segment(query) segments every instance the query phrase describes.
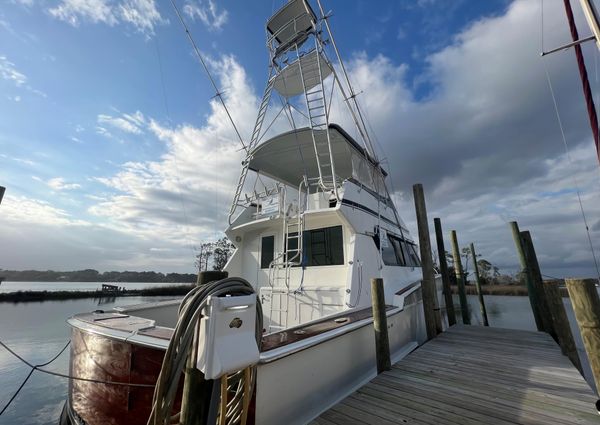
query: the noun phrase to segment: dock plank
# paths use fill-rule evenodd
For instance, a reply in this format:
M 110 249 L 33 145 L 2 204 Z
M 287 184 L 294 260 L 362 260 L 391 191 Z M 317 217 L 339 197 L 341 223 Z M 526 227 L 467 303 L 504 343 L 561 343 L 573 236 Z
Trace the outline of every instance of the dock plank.
M 549 335 L 544 333 L 474 326 L 457 325 L 420 347 L 392 367 L 391 371 L 383 373 L 316 419 L 312 424 L 337 423 L 350 419 L 369 424 L 476 424 L 480 423 L 517 424 L 596 424 L 600 424 L 600 418 L 595 409 L 596 395 Z

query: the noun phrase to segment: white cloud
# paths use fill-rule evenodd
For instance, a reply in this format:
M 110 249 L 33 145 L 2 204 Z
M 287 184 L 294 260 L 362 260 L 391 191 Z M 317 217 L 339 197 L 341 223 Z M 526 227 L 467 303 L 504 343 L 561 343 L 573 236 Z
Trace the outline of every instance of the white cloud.
M 17 70 L 14 63 L 8 60 L 6 56 L 0 55 L 0 76 L 5 80 L 10 81 L 18 87 L 22 86 L 27 82 L 27 77 L 21 72 Z
M 6 56 L 0 55 L 0 78 L 6 81 L 12 82 L 16 87 L 24 89 L 39 96 L 46 98 L 47 96 L 45 93 L 30 86 L 27 82 L 27 76 L 16 68 L 15 64 L 9 60 Z M 16 102 L 21 102 L 21 96 L 8 97 Z
M 121 4 L 119 6 L 119 13 L 123 21 L 130 23 L 139 31 L 146 34 L 153 34 L 155 25 L 161 23 L 165 22 L 158 11 L 154 0 L 126 0 Z
M 132 134 L 142 134 L 142 127 L 145 123 L 145 119 L 143 115 L 139 110 L 132 114 L 123 114 L 119 117 L 103 114 L 98 115 L 97 120 L 98 124 L 97 131 L 100 134 L 106 135 L 110 137 L 110 133 L 103 125 L 107 124 L 121 131 Z
M 166 22 L 160 14 L 157 8 L 155 0 L 124 0 L 117 2 L 109 0 L 61 0 L 61 3 L 56 7 L 49 9 L 49 13 L 56 18 L 64 21 L 76 27 L 83 21 L 94 23 L 101 23 L 112 26 L 122 23 L 130 24 L 138 31 L 148 36 L 153 34 L 156 25 Z
M 197 18 L 210 30 L 220 30 L 226 23 L 228 19 L 228 11 L 224 9 L 219 11 L 216 3 L 212 0 L 199 0 L 197 1 L 188 1 L 183 10 L 188 16 L 194 20 Z
M 6 221 L 10 223 L 24 223 L 45 225 L 52 226 L 82 226 L 90 224 L 85 221 L 74 218 L 66 211 L 55 207 L 46 202 L 22 196 L 5 195 L 2 204 L 2 221 Z
M 111 4 L 110 0 L 64 0 L 56 7 L 49 9 L 49 14 L 74 26 L 79 26 L 81 19 L 88 20 L 93 23 L 104 23 L 110 25 L 115 25 L 118 21 Z
M 60 177 L 56 177 L 56 178 L 49 179 L 46 183 L 49 187 L 55 190 L 61 191 L 64 190 L 72 190 L 81 188 L 81 185 L 76 183 L 67 183 L 64 178 Z
M 171 128 L 152 120 L 144 120 L 147 131 L 166 144 L 167 151 L 159 160 L 144 162 L 130 162 L 123 164 L 120 171 L 113 176 L 96 178 L 118 194 L 89 208 L 91 213 L 109 220 L 115 229 L 152 240 L 161 239 L 180 243 L 185 240 L 194 245 L 208 235 L 213 236 L 215 232 L 223 230 L 226 210 L 237 178 L 242 157 L 235 134 L 220 103 L 213 98 L 206 124 L 199 128 L 186 124 Z M 243 134 L 248 134 L 254 121 L 258 99 L 249 83 L 243 68 L 231 57 L 225 57 L 211 63 L 217 67 L 221 87 L 229 87 L 225 94 L 228 107 L 238 123 Z
M 523 228 L 531 230 L 542 267 L 549 274 L 595 274 L 590 250 L 576 197 L 573 176 L 577 176 L 588 217 L 596 218 L 600 212 L 600 194 L 596 185 L 600 174 L 584 108 L 575 61 L 572 54 L 556 55 L 543 59 L 539 58 L 539 45 L 522 40 L 539 40 L 538 28 L 534 24 L 539 17 L 539 3 L 517 0 L 512 3 L 504 15 L 477 21 L 456 36 L 451 44 L 426 57 L 427 66 L 420 79 L 408 80 L 406 67 L 381 56 L 372 58 L 360 53 L 347 65 L 365 113 L 380 143 L 380 154 L 390 166 L 392 179 L 402 215 L 414 232 L 416 228 L 410 185 L 419 182 L 424 183 L 431 217 L 440 216 L 446 230 L 457 229 L 462 245 L 474 241 L 483 255 L 508 271 L 515 271 L 518 264 L 507 223 L 516 219 Z M 546 33 L 545 45 L 560 45 L 569 35 L 560 3 L 547 3 L 545 12 L 546 26 L 556 30 Z M 565 156 L 541 60 L 545 60 L 553 82 L 574 160 L 572 165 Z M 415 98 L 414 86 L 431 86 L 430 93 L 423 98 Z M 342 120 L 345 126 L 352 124 Z

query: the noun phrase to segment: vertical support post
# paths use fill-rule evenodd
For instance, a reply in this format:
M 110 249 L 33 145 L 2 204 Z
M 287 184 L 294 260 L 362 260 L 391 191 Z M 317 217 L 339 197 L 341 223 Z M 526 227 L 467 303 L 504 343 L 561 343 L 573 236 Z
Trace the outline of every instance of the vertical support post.
M 537 329 L 539 331 L 544 331 L 543 323 L 539 312 L 537 295 L 529 269 L 527 266 L 527 262 L 521 236 L 517 222 L 514 221 L 509 223 L 519 259 L 520 265 L 525 277 L 528 294 Z
M 521 231 L 520 234 L 526 259 L 530 277 L 534 287 L 537 299 L 537 306 L 544 330 L 548 333 L 558 342 L 558 341 L 551 314 L 545 294 L 542 276 L 530 233 L 529 231 Z
M 597 393 L 600 392 L 600 299 L 596 287 L 597 279 L 566 279 L 566 284 L 577 322 L 579 327 L 593 375 Z
M 568 357 L 581 374 L 583 374 L 582 368 L 578 353 L 566 313 L 559 287 L 558 281 L 548 281 L 543 284 L 547 302 L 552 316 L 554 326 L 562 353 Z
M 431 246 L 427 215 L 424 193 L 422 184 L 414 184 L 413 190 L 419 237 L 419 243 L 421 258 L 421 263 L 423 276 L 422 285 L 422 293 L 424 313 L 428 339 L 434 338 L 437 334 L 442 332 L 441 318 L 437 296 L 437 290 L 435 282 L 435 276 L 431 254 Z
M 477 264 L 475 248 L 473 243 L 471 243 L 470 246 L 473 261 L 474 273 L 476 282 L 476 286 L 480 307 L 483 323 L 484 326 L 489 326 L 489 324 L 485 305 L 483 296 L 481 290 L 481 280 L 478 269 L 478 264 Z
M 219 420 L 219 425 L 226 425 L 227 421 L 226 415 L 227 411 L 227 399 L 228 377 L 226 373 L 225 375 L 221 376 L 220 381 L 220 397 Z
M 196 335 L 191 349 L 188 355 L 184 372 L 184 383 L 182 397 L 180 425 L 203 425 L 207 423 L 211 397 L 214 380 L 204 380 L 204 374 L 196 368 L 197 350 L 198 350 L 197 341 L 197 335 Z
M 1 204 L 5 191 L 5 187 L 1 186 L 0 187 L 0 204 Z
M 461 312 L 463 324 L 469 325 L 471 324 L 466 295 L 464 277 L 460 253 L 458 246 L 456 230 L 452 230 L 450 234 L 451 240 L 454 264 L 454 269 L 456 277 L 459 294 L 459 298 L 461 307 Z
M 379 374 L 384 371 L 391 370 L 391 363 L 387 324 L 387 318 L 383 283 L 383 279 L 379 278 L 371 278 L 372 311 L 374 324 L 376 350 L 377 372 Z
M 434 225 L 436 234 L 436 238 L 440 269 L 443 285 L 443 291 L 445 302 L 448 321 L 449 326 L 452 326 L 456 324 L 456 318 L 450 284 L 450 280 L 446 257 L 441 222 L 440 218 L 434 218 Z

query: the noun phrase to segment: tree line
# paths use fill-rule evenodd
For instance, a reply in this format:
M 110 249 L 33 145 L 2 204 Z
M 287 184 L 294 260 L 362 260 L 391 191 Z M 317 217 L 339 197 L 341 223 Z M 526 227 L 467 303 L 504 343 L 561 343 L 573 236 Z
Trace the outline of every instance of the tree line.
M 12 270 L 4 270 L 0 269 L 0 277 L 7 281 L 32 281 L 55 282 L 133 282 L 156 283 L 195 283 L 198 275 L 187 273 L 166 273 L 150 271 L 144 271 L 140 272 L 132 271 L 110 271 L 101 273 L 93 269 L 88 269 L 72 271 L 60 271 L 48 270 L 44 271 L 32 270 L 24 270 L 20 271 Z
M 523 277 L 518 273 L 515 277 L 500 273 L 499 268 L 487 260 L 482 258 L 480 254 L 477 254 L 477 262 L 480 278 L 483 285 L 513 285 L 524 284 Z M 470 269 L 472 266 L 472 255 L 470 249 L 466 247 L 460 251 L 461 261 L 466 285 L 467 283 L 475 279 L 473 273 Z M 448 267 L 451 284 L 456 284 L 454 265 L 454 256 L 446 250 L 445 254 Z M 437 259 L 437 254 L 434 258 Z M 437 260 L 435 262 L 437 267 Z

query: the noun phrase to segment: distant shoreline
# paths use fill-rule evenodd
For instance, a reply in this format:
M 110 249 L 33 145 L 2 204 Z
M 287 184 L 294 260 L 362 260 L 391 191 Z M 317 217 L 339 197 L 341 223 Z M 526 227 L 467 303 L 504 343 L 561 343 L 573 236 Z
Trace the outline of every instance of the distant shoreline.
M 181 296 L 186 294 L 196 285 L 180 285 L 164 286 L 151 288 L 126 290 L 110 292 L 97 290 L 95 291 L 20 291 L 5 293 L 0 293 L 0 303 L 5 303 L 10 302 L 15 303 L 58 300 L 80 299 L 87 298 L 107 298 L 137 296 Z
M 482 295 L 494 295 L 517 296 L 527 296 L 528 294 L 527 287 L 524 285 L 481 285 Z M 466 285 L 465 290 L 467 295 L 477 295 L 476 285 Z M 568 297 L 568 294 L 566 288 L 559 288 L 562 296 L 564 297 Z M 458 294 L 458 286 L 452 286 L 451 289 L 453 294 Z

